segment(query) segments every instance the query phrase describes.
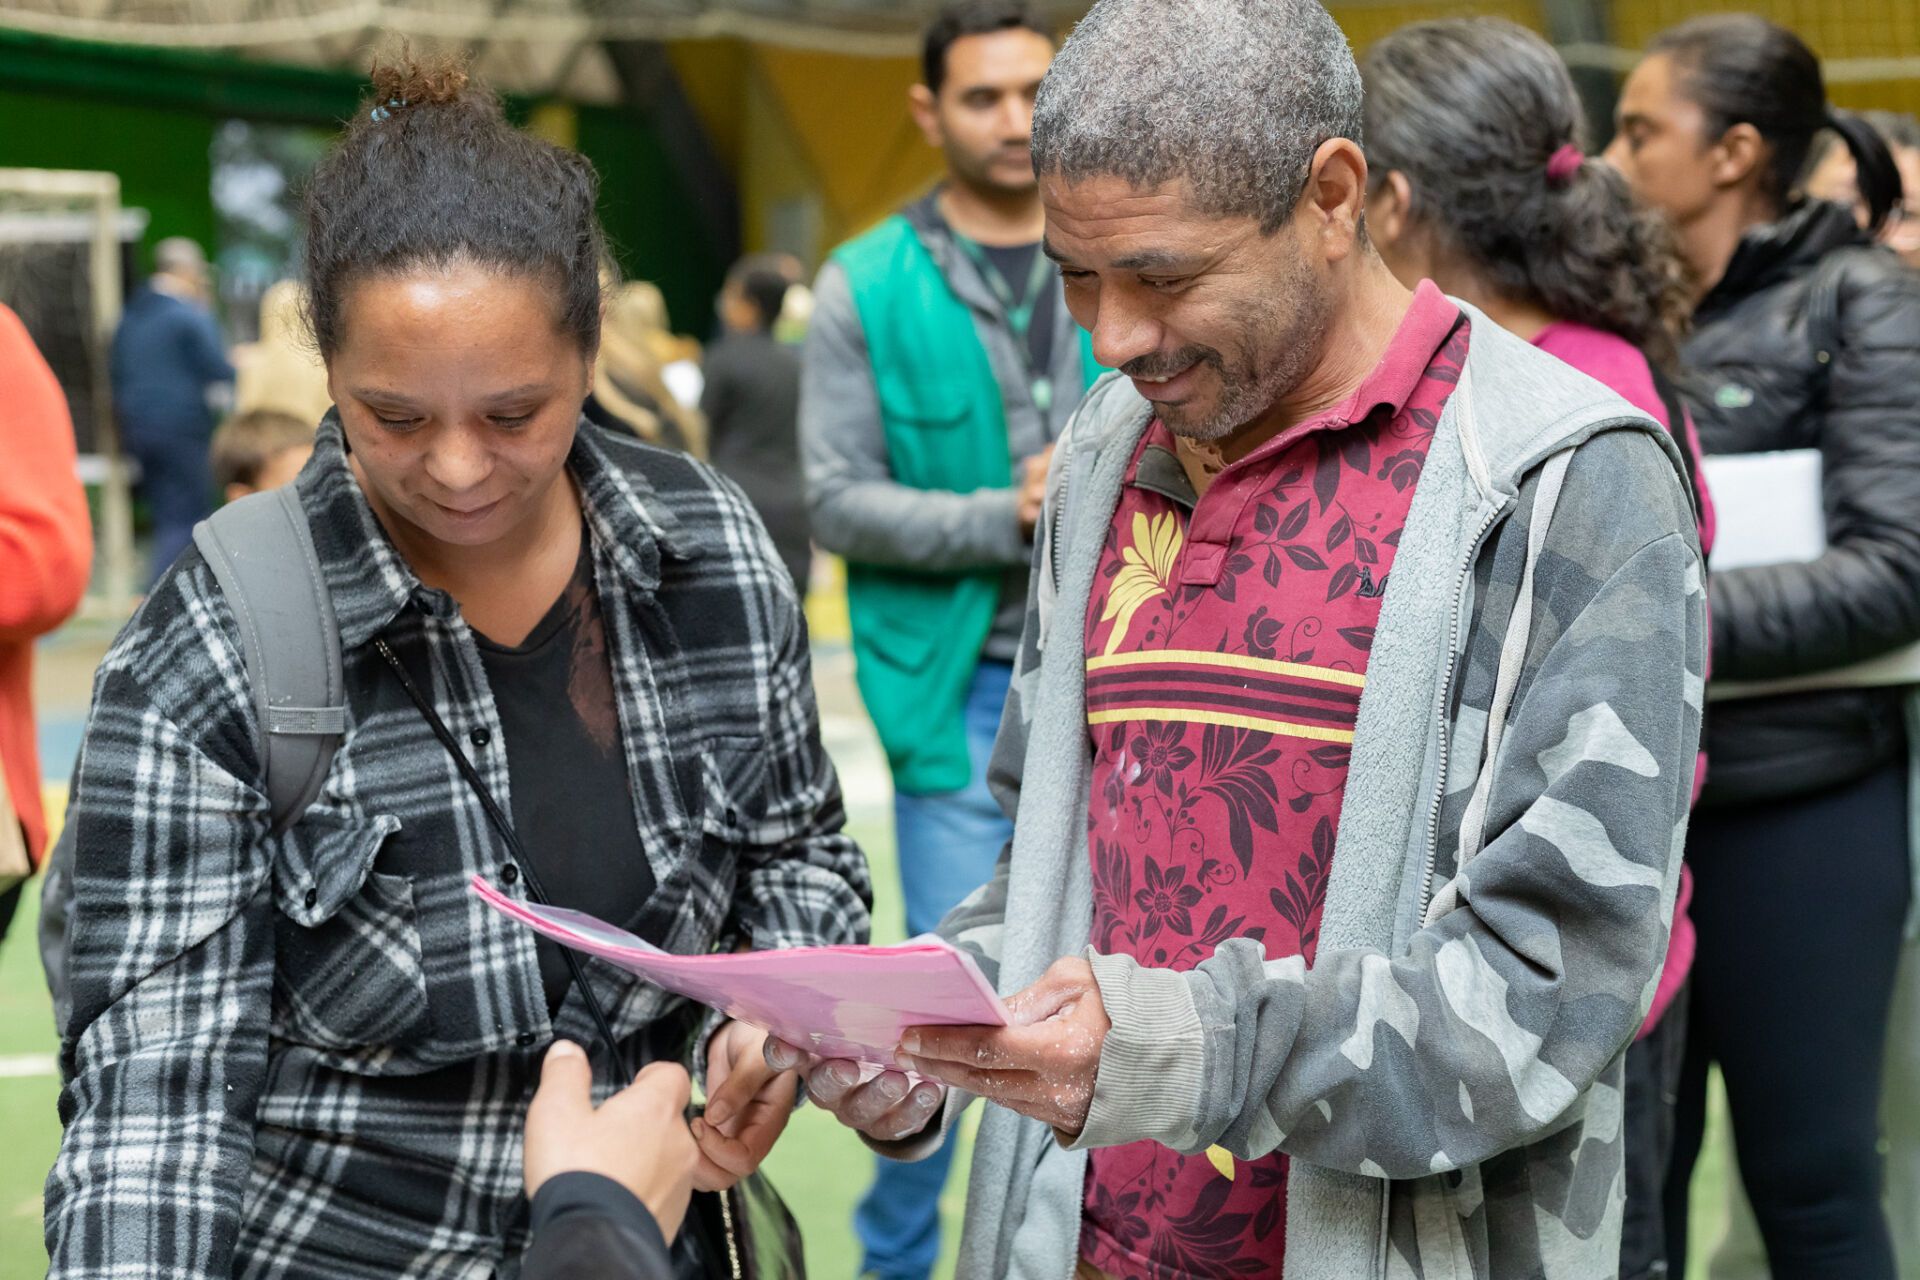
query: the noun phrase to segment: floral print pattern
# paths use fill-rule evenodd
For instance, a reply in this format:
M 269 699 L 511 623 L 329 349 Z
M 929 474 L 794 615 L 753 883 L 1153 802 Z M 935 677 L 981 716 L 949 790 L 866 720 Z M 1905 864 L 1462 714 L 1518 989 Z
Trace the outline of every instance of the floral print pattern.
M 1192 509 L 1138 479 L 1150 451 L 1176 448 L 1165 424 L 1153 424 L 1136 452 L 1087 612 L 1088 712 L 1096 757 L 1088 827 L 1094 891 L 1093 944 L 1157 967 L 1190 970 L 1229 937 L 1255 937 L 1272 957 L 1313 956 L 1334 848 L 1359 694 L 1395 552 L 1440 413 L 1466 354 L 1467 323 L 1436 291 L 1417 300 L 1386 358 L 1354 403 L 1292 429 L 1219 473 Z M 1082 1255 L 1118 1280 L 1175 1280 L 1280 1274 L 1284 1236 L 1286 1159 L 1279 1154 L 1244 1163 L 1219 1150 L 1188 1158 L 1151 1142 L 1093 1152 L 1086 1192 Z

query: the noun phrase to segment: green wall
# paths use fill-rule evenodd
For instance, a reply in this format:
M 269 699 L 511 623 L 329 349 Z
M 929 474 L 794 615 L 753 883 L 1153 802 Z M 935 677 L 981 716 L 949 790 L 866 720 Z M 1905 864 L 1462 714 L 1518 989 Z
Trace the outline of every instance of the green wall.
M 714 258 L 693 208 L 654 135 L 623 110 L 582 107 L 578 113 L 578 148 L 593 161 L 600 176 L 602 221 L 625 276 L 657 282 L 664 293 L 675 330 L 706 341 L 714 325 L 713 300 L 728 264 Z
M 0 167 L 102 170 L 119 174 L 124 206 L 145 208 L 151 213 L 146 246 L 168 235 L 189 235 L 211 251 L 215 245 L 215 217 L 208 194 L 211 174 L 210 145 L 216 121 L 212 117 L 191 111 L 142 108 L 108 102 L 71 99 L 56 95 L 0 91 Z
M 222 120 L 236 117 L 335 126 L 356 109 L 364 83 L 349 74 L 269 66 L 216 55 L 88 43 L 0 32 L 0 166 L 106 170 L 121 175 L 123 204 L 146 208 L 151 214 L 145 249 L 166 235 L 189 235 L 214 250 L 215 222 L 209 190 L 212 134 Z M 580 107 L 579 146 L 602 174 L 602 218 L 627 276 L 655 280 L 664 292 L 678 328 L 705 338 L 714 294 L 727 264 L 713 261 L 686 199 L 655 138 L 643 122 L 621 108 Z M 509 99 L 509 114 L 522 119 L 532 102 Z

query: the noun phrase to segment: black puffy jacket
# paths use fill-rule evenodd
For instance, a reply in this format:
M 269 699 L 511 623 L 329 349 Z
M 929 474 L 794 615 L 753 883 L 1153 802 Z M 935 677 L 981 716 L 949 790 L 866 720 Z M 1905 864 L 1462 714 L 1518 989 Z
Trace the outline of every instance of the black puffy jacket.
M 1886 249 L 1872 246 L 1840 205 L 1808 200 L 1743 238 L 1724 276 L 1699 305 L 1682 356 L 1703 451 L 1708 455 L 1811 448 L 1821 450 L 1828 550 L 1813 562 L 1732 569 L 1711 576 L 1713 676 L 1721 680 L 1761 680 L 1818 671 L 1866 659 L 1920 639 L 1920 277 Z M 1856 779 L 1906 749 L 1902 689 L 1841 690 L 1714 703 L 1707 718 L 1708 805 L 1795 795 Z

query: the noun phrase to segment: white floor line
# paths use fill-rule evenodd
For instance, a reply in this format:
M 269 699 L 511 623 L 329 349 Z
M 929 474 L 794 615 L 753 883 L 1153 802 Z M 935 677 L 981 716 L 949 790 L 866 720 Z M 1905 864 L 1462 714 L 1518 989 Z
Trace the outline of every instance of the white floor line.
M 20 1054 L 16 1055 L 0 1055 L 0 1079 L 15 1078 L 50 1077 L 58 1074 L 57 1057 L 53 1054 Z

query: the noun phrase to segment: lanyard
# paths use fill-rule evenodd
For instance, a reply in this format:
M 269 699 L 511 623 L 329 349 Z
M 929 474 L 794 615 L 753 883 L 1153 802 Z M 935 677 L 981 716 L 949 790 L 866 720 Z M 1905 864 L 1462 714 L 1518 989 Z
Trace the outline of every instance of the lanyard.
M 1003 309 L 1008 327 L 1012 331 L 1025 368 L 1034 405 L 1043 415 L 1050 410 L 1052 403 L 1052 380 L 1045 370 L 1035 369 L 1029 336 L 1037 306 L 1054 272 L 1051 264 L 1036 245 L 1023 297 L 1017 301 L 1010 285 L 976 242 L 955 232 L 951 238 L 973 263 Z

